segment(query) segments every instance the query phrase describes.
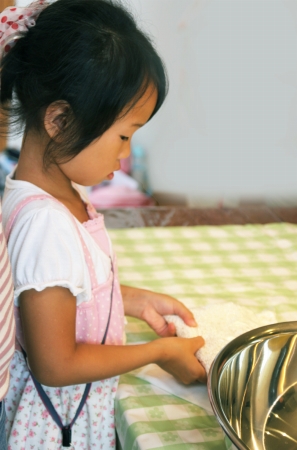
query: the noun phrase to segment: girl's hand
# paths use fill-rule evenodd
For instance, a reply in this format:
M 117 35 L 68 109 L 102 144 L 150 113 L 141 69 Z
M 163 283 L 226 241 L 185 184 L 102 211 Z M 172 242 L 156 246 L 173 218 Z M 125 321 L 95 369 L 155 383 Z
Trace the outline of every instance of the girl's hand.
M 204 368 L 194 354 L 204 345 L 204 341 L 202 337 L 188 338 L 180 338 L 176 337 L 174 338 L 165 338 L 154 341 L 154 345 L 161 346 L 161 356 L 157 363 L 160 367 L 168 372 L 172 375 L 179 381 L 185 384 L 193 383 L 198 381 L 199 382 L 206 383 L 206 373 Z
M 121 286 L 125 310 L 125 314 L 146 321 L 151 328 L 160 336 L 165 337 L 174 336 L 176 333 L 175 327 L 173 323 L 168 324 L 163 317 L 165 315 L 177 315 L 182 318 L 186 325 L 195 327 L 197 324 L 191 312 L 180 302 L 176 299 L 168 295 L 153 292 L 146 290 L 125 286 Z

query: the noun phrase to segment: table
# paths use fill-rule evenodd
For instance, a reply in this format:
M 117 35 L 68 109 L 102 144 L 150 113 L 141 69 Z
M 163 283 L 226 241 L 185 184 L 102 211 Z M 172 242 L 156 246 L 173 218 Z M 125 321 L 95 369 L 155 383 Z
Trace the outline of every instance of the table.
M 241 225 L 248 224 L 261 224 L 287 222 L 297 224 L 297 206 L 287 207 L 270 207 L 267 205 L 244 205 L 234 208 L 193 208 L 173 206 L 155 206 L 135 208 L 121 208 L 101 210 L 105 217 L 105 221 L 108 228 L 120 228 L 180 226 L 209 225 L 221 225 L 236 224 Z
M 128 229 L 111 229 L 110 234 L 119 259 L 120 279 L 123 283 L 167 293 L 177 297 L 189 307 L 233 301 L 254 309 L 255 313 L 264 309 L 273 309 L 280 321 L 297 320 L 296 292 L 297 288 L 297 226 L 291 223 L 282 223 L 279 219 L 278 223 L 239 225 L 171 227 L 151 227 Z M 177 396 L 142 378 L 135 372 L 121 376 L 116 401 L 116 426 L 119 439 L 119 448 L 130 450 L 164 449 L 169 450 L 223 450 L 227 448 L 223 433 L 216 419 L 209 410 Z M 127 328 L 128 343 L 148 341 L 157 337 L 142 321 L 129 318 Z

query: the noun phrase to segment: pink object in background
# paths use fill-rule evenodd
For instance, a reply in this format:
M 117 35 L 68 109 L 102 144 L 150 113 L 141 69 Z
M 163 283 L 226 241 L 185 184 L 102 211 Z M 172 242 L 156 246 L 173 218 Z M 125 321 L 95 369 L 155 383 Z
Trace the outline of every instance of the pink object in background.
M 121 207 L 132 207 L 149 206 L 155 204 L 153 200 L 149 197 L 139 191 L 126 186 L 112 185 L 106 186 L 100 186 L 92 190 L 89 194 L 89 199 L 95 208 L 100 209 L 112 208 Z

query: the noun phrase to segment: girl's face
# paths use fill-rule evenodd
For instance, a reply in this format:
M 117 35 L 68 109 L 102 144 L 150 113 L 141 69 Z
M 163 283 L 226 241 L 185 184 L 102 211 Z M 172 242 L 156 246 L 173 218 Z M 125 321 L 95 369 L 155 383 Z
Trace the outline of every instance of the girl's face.
M 127 114 L 122 118 L 118 120 L 99 138 L 94 141 L 71 160 L 59 165 L 60 169 L 68 179 L 84 186 L 92 186 L 100 183 L 105 180 L 112 180 L 114 171 L 120 170 L 120 160 L 126 158 L 130 155 L 131 147 L 131 139 L 135 131 L 144 125 L 150 117 L 155 107 L 157 99 L 157 93 L 153 85 L 149 87 L 143 96 Z

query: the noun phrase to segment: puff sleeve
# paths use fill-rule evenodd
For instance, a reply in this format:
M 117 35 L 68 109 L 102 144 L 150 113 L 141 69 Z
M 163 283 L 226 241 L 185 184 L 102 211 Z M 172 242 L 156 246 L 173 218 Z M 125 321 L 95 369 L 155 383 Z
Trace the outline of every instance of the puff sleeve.
M 10 256 L 15 290 L 15 303 L 18 307 L 19 296 L 24 290 L 33 289 L 40 291 L 48 287 L 59 286 L 68 288 L 77 299 L 78 303 L 86 301 L 90 290 L 90 282 L 82 245 L 74 221 L 67 212 L 48 204 L 47 207 L 28 209 L 21 214 L 16 221 L 11 232 L 8 244 L 8 248 Z

